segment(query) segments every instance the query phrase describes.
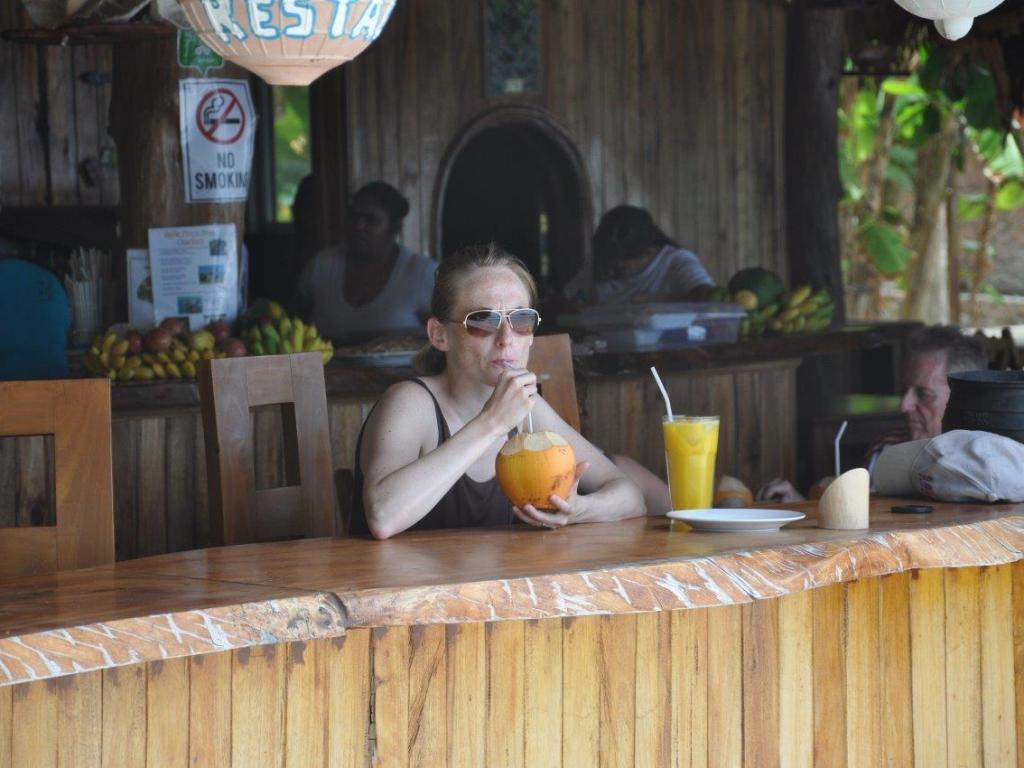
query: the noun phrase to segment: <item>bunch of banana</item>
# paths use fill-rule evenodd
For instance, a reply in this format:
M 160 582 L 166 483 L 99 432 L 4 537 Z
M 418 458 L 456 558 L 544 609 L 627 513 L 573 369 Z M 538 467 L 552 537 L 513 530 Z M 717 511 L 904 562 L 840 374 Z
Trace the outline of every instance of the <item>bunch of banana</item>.
M 768 330 L 778 333 L 787 334 L 824 330 L 831 323 L 833 312 L 833 304 L 830 296 L 824 288 L 814 292 L 812 284 L 806 284 L 781 295 L 778 300 L 763 307 L 749 310 L 746 318 L 741 319 L 740 330 L 740 338 L 760 337 Z
M 250 326 L 243 336 L 250 355 L 268 355 L 315 351 L 320 352 L 324 363 L 328 362 L 333 357 L 333 346 L 330 342 L 320 338 L 314 324 L 307 325 L 299 318 L 293 318 L 283 314 L 275 320 L 268 319 Z
M 783 294 L 780 300 L 780 310 L 769 322 L 769 329 L 785 334 L 824 330 L 831 321 L 833 313 L 833 303 L 828 293 L 824 288 L 814 292 L 810 283 Z
M 202 359 L 216 359 L 224 356 L 223 352 L 207 349 L 202 351 L 194 349 L 177 337 L 172 339 L 167 350 L 155 353 L 147 352 L 130 353 L 130 342 L 112 333 L 96 338 L 83 359 L 83 366 L 95 376 L 108 378 L 116 382 L 166 380 L 194 380 L 197 375 L 196 364 Z

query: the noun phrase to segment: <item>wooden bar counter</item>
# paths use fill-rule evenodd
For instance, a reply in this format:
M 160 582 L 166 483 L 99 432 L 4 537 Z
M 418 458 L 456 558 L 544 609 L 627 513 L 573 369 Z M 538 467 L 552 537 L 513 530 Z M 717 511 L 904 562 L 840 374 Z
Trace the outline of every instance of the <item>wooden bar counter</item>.
M 678 766 L 1005 766 L 1024 763 L 1024 505 L 936 505 L 935 514 L 917 517 L 887 513 L 891 500 L 875 499 L 870 531 L 820 531 L 811 520 L 772 534 L 707 534 L 675 529 L 663 518 L 577 526 L 558 531 L 519 529 L 409 533 L 388 541 L 316 540 L 201 550 L 6 584 L 0 590 L 0 766 L 172 766 Z
M 664 406 L 647 368 L 657 365 L 678 411 L 719 414 L 722 418 L 717 471 L 738 477 L 754 487 L 775 477 L 794 478 L 797 465 L 797 368 L 805 357 L 818 354 L 898 346 L 912 324 L 893 324 L 843 329 L 839 331 L 650 353 L 588 355 L 575 360 L 583 433 L 606 452 L 629 455 L 660 475 L 665 470 L 660 421 Z M 116 555 L 120 561 L 220 544 L 208 513 L 204 439 L 195 384 L 184 383 L 115 385 L 112 404 Z M 47 446 L 41 436 L 0 440 L 0 526 L 52 523 L 52 483 Z M 357 368 L 336 360 L 325 368 L 331 448 L 335 468 L 352 468 L 358 431 L 374 402 L 391 383 L 415 374 L 408 368 Z M 254 414 L 254 468 L 258 487 L 281 486 L 284 476 L 283 435 L 280 408 L 266 407 Z

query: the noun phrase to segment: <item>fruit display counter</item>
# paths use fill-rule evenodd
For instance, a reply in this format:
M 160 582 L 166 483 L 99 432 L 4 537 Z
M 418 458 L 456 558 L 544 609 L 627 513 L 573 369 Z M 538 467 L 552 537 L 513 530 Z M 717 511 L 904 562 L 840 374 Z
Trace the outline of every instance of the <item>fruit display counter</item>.
M 875 498 L 868 531 L 817 529 L 813 502 L 795 506 L 809 517 L 777 532 L 696 533 L 662 517 L 573 526 L 553 531 L 528 528 L 409 532 L 383 542 L 341 538 L 216 548 L 9 582 L 0 598 L 0 765 L 24 768 L 64 765 L 67 754 L 88 765 L 304 766 L 433 765 L 466 766 L 739 766 L 1020 765 L 1024 752 L 1024 620 L 1024 505 L 936 505 L 933 514 L 911 520 L 889 511 L 895 500 Z

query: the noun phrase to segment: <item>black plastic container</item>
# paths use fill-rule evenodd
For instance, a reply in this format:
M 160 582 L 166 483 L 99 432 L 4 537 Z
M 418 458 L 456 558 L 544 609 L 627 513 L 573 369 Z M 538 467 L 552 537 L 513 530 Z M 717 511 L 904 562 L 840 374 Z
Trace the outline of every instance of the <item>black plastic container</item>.
M 1024 371 L 995 371 L 982 370 L 949 374 L 948 379 L 950 390 L 950 396 L 943 420 L 943 431 L 958 429 L 981 430 L 1003 435 L 1024 443 Z

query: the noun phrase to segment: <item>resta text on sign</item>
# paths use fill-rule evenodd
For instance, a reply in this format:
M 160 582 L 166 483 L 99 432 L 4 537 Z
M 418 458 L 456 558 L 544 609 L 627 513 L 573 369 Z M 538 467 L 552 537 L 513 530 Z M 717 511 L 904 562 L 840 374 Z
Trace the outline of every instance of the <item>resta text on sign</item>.
M 260 39 L 275 39 L 281 36 L 303 39 L 311 36 L 315 30 L 317 9 L 307 0 L 245 0 L 244 5 L 252 35 Z M 328 34 L 330 38 L 347 37 L 372 41 L 379 36 L 394 7 L 394 2 L 388 3 L 383 0 L 369 0 L 360 14 L 350 13 L 360 0 L 330 0 L 328 4 L 333 6 Z M 202 0 L 206 13 L 218 36 L 225 44 L 230 43 L 232 36 L 241 41 L 248 37 L 246 31 L 236 20 L 232 13 L 232 0 Z M 280 4 L 279 16 L 283 27 L 275 26 L 273 8 Z

